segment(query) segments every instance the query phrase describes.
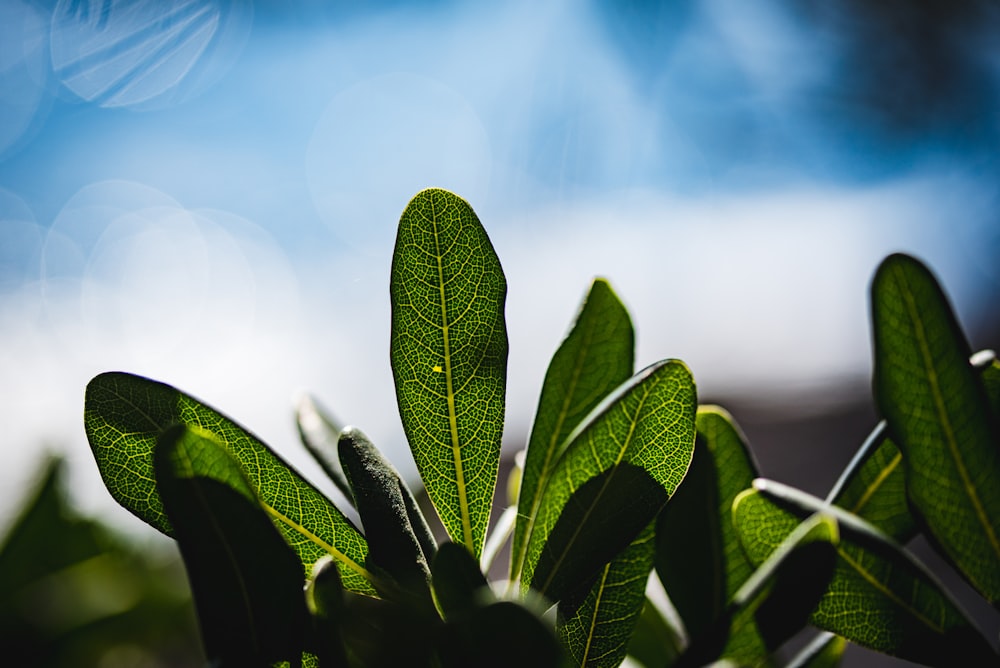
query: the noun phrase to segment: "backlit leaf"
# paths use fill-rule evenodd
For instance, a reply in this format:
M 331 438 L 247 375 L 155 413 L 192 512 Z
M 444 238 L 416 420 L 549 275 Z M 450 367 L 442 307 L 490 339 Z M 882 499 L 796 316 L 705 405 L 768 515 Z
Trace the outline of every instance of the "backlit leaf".
M 464 544 L 478 557 L 483 547 L 496 481 L 504 419 L 507 353 L 508 349 L 504 312 L 506 283 L 498 258 L 480 222 L 467 202 L 449 192 L 433 188 L 419 193 L 409 202 L 400 219 L 390 278 L 392 317 L 390 355 L 401 419 L 415 460 L 429 495 L 451 539 Z
M 526 453 L 518 500 L 518 517 L 512 545 L 511 581 L 519 577 L 527 548 L 527 543 L 545 484 L 566 443 L 566 439 L 584 417 L 611 391 L 629 378 L 633 373 L 634 335 L 629 315 L 605 279 L 596 278 L 569 333 L 552 358 L 546 373 Z
M 835 668 L 839 665 L 847 644 L 844 638 L 835 634 L 827 632 L 821 632 L 787 664 L 786 668 Z
M 978 591 L 996 605 L 1000 603 L 1000 483 L 1000 447 L 986 392 L 978 373 L 968 362 L 971 352 L 944 293 L 928 269 L 911 257 L 897 254 L 885 259 L 877 271 L 872 286 L 872 316 L 875 366 L 874 384 L 877 403 L 894 441 L 903 455 L 909 499 L 946 555 Z
M 86 433 L 106 487 L 121 505 L 160 531 L 173 535 L 154 481 L 152 453 L 158 436 L 171 425 L 178 424 L 199 427 L 212 433 L 240 464 L 263 505 L 303 563 L 306 573 L 321 556 L 329 554 L 337 561 L 346 589 L 374 596 L 364 565 L 368 548 L 363 536 L 336 507 L 257 438 L 229 419 L 196 399 L 168 385 L 126 373 L 110 372 L 95 377 L 87 386 L 84 416 Z
M 840 542 L 837 548 L 838 559 L 832 582 L 811 618 L 812 623 L 858 644 L 906 659 L 939 666 L 954 665 L 954 647 L 963 647 L 963 655 L 970 665 L 984 665 L 997 659 L 988 644 L 930 573 L 892 540 L 864 521 L 804 493 L 772 481 L 756 480 L 753 489 L 740 495 L 734 505 L 734 520 L 744 547 L 751 562 L 760 563 L 806 517 L 820 511 L 835 518 L 840 528 Z
M 638 536 L 662 508 L 686 474 L 694 448 L 696 399 L 694 380 L 684 363 L 669 359 L 647 368 L 619 387 L 598 406 L 569 437 L 570 445 L 555 467 L 545 489 L 528 545 L 522 588 L 529 586 L 554 601 L 583 584 Z

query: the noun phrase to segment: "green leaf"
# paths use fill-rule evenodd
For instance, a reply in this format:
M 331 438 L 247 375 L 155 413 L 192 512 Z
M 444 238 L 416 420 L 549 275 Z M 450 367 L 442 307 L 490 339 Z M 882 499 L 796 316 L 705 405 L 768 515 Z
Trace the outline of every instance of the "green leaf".
M 445 190 L 432 189 L 419 192 L 407 206 L 400 219 L 390 278 L 392 317 L 390 355 L 401 419 L 420 475 L 447 531 L 454 541 L 464 543 L 477 558 L 483 547 L 496 481 L 504 420 L 507 354 L 508 348 L 504 312 L 506 283 L 498 258 L 478 218 L 466 201 Z
M 679 655 L 682 644 L 681 635 L 657 608 L 653 601 L 647 598 L 641 612 L 628 646 L 628 656 L 634 661 L 648 668 L 659 668 L 672 665 Z
M 543 494 L 528 546 L 522 588 L 531 587 L 554 601 L 580 586 L 635 539 L 662 508 L 686 474 L 694 448 L 696 399 L 694 380 L 684 363 L 669 359 L 645 369 L 610 394 L 570 436 L 568 448 L 555 467 Z
M 743 436 L 727 412 L 717 406 L 702 406 L 697 411 L 697 441 L 690 469 L 683 482 L 658 517 L 656 528 L 656 566 L 660 581 L 681 618 L 690 637 L 697 637 L 719 617 L 736 591 L 754 571 L 744 554 L 732 523 L 732 502 L 738 494 L 749 487 L 757 474 L 757 468 Z
M 847 642 L 843 637 L 827 632 L 821 632 L 787 664 L 786 668 L 835 668 L 840 664 Z
M 559 603 L 560 622 L 556 629 L 574 665 L 613 668 L 621 664 L 626 655 L 629 642 L 644 606 L 647 580 L 652 569 L 655 546 L 652 522 L 630 546 L 598 572 L 597 577 L 589 587 L 582 588 L 583 601 L 575 601 L 573 593 L 568 595 Z
M 904 543 L 914 536 L 920 530 L 910 510 L 907 498 L 902 454 L 894 442 L 889 438 L 887 425 L 884 420 L 878 423 L 843 473 L 827 497 L 828 501 L 867 521 L 897 541 Z M 982 351 L 970 358 L 970 364 L 981 373 L 991 402 L 995 402 L 992 411 L 995 418 L 1000 415 L 1000 382 L 993 388 L 989 383 L 989 379 L 995 376 L 1000 381 L 1000 373 L 992 369 L 999 369 L 992 351 Z
M 161 532 L 173 535 L 154 481 L 152 452 L 159 434 L 175 423 L 198 427 L 213 433 L 240 464 L 263 505 L 303 563 L 306 573 L 321 556 L 330 554 L 338 563 L 345 585 L 349 590 L 369 595 L 375 594 L 364 566 L 368 548 L 363 536 L 334 505 L 253 435 L 210 407 L 168 385 L 125 373 L 112 372 L 98 375 L 87 385 L 84 419 L 88 439 L 106 487 L 118 503 Z
M 275 661 L 301 659 L 305 623 L 308 617 L 303 592 L 305 578 L 299 560 L 264 511 L 240 467 L 213 433 L 199 428 L 176 425 L 161 433 L 154 454 L 154 469 L 163 505 L 171 523 L 186 567 L 198 615 L 207 657 L 222 664 L 263 666 Z
M 792 529 L 735 593 L 723 613 L 700 636 L 696 637 L 677 663 L 676 668 L 701 665 L 722 658 L 741 666 L 764 666 L 769 664 L 769 656 L 803 627 L 830 582 L 836 558 L 834 547 L 839 539 L 838 524 L 830 515 L 816 514 Z
M 889 437 L 884 419 L 873 430 L 843 473 L 828 496 L 828 501 L 867 521 L 897 541 L 904 543 L 917 534 L 919 529 L 910 511 L 907 499 L 902 453 Z
M 841 537 L 837 550 L 838 558 L 833 581 L 810 619 L 816 626 L 843 636 L 852 642 L 910 660 L 941 666 L 954 664 L 954 647 L 961 647 L 971 666 L 978 660 L 985 664 L 997 660 L 991 648 L 931 574 L 896 543 L 864 521 L 804 493 L 772 481 L 756 480 L 753 488 L 738 497 L 734 505 L 734 519 L 743 545 L 751 562 L 760 563 L 802 519 L 820 511 L 837 519 Z
M 527 544 L 545 485 L 568 437 L 584 417 L 611 391 L 629 378 L 633 374 L 634 336 L 629 315 L 605 279 L 595 279 L 570 331 L 553 356 L 546 373 L 526 453 L 518 500 L 518 517 L 513 540 L 510 579 L 515 582 L 520 575 L 527 549 Z
M 475 608 L 457 622 L 447 624 L 446 629 L 449 634 L 439 650 L 444 668 L 466 668 L 473 666 L 480 668 L 551 668 L 561 665 L 562 653 L 556 637 L 550 625 L 529 608 L 510 601 L 499 601 L 488 606 Z
M 296 405 L 296 424 L 301 443 L 352 506 L 354 502 L 353 496 L 337 455 L 337 446 L 343 426 L 326 411 L 310 396 L 302 396 Z
M 995 605 L 1000 604 L 1000 483 L 1000 448 L 986 393 L 978 373 L 968 363 L 971 352 L 944 293 L 928 269 L 911 257 L 898 254 L 885 259 L 877 271 L 872 286 L 872 314 L 875 364 L 874 383 L 877 402 L 892 436 L 903 454 L 909 499 L 948 558 L 980 593 Z
M 491 603 L 495 601 L 485 577 L 479 568 L 477 563 L 465 546 L 450 542 L 443 543 L 433 561 L 433 585 L 435 599 L 445 619 L 449 621 L 456 621 L 471 614 L 474 609 Z
M 329 557 L 323 557 L 314 566 L 313 573 L 307 585 L 306 594 L 307 605 L 312 615 L 315 644 L 315 650 L 323 667 L 345 668 L 349 665 L 344 645 L 342 628 L 346 615 L 345 593 L 336 563 Z
M 348 427 L 341 431 L 338 447 L 340 459 L 365 531 L 369 549 L 366 568 L 377 576 L 374 584 L 383 596 L 403 595 L 417 604 L 432 605 L 429 586 L 430 570 L 428 562 L 434 555 L 434 540 L 414 497 L 396 470 L 361 431 L 353 427 Z M 425 553 L 424 544 L 430 553 Z

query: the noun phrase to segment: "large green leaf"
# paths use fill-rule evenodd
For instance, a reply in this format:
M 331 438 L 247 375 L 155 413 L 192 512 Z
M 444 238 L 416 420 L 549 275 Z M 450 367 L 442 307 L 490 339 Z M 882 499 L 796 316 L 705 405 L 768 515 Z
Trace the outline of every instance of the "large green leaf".
M 213 433 L 240 464 L 265 508 L 301 559 L 306 573 L 318 559 L 329 553 L 337 561 L 345 586 L 350 590 L 370 595 L 375 594 L 364 565 L 368 549 L 363 536 L 336 507 L 257 438 L 229 419 L 196 399 L 168 385 L 126 373 L 110 372 L 95 377 L 87 386 L 84 416 L 86 433 L 106 487 L 121 505 L 160 531 L 173 535 L 155 484 L 152 453 L 158 436 L 171 425 L 180 424 L 199 427 Z
M 486 579 L 466 547 L 457 543 L 447 542 L 442 544 L 432 563 L 434 597 L 444 618 L 449 621 L 457 621 L 471 614 L 475 608 L 482 607 L 495 601 Z
M 592 585 L 583 589 L 585 597 L 582 601 L 572 601 L 572 594 L 566 596 L 559 604 L 560 622 L 557 629 L 564 646 L 575 665 L 613 668 L 621 664 L 627 652 L 629 641 L 644 607 L 646 583 L 652 568 L 655 548 L 652 522 L 622 553 L 600 570 Z
M 390 353 L 401 419 L 419 472 L 450 537 L 464 544 L 478 557 L 483 547 L 496 481 L 504 419 L 507 353 L 508 349 L 504 312 L 506 283 L 498 258 L 478 218 L 466 201 L 445 190 L 432 189 L 419 192 L 406 207 L 400 220 L 390 279 L 392 322 Z
M 369 550 L 366 568 L 376 576 L 374 585 L 386 597 L 402 596 L 405 600 L 431 608 L 429 560 L 433 558 L 435 547 L 434 540 L 414 497 L 396 470 L 361 431 L 353 427 L 348 427 L 341 431 L 338 447 L 339 457 L 364 528 Z
M 546 373 L 527 449 L 518 498 L 518 518 L 512 543 L 511 580 L 517 580 L 522 567 L 532 526 L 540 503 L 542 491 L 568 437 L 578 424 L 605 396 L 633 374 L 634 336 L 629 315 L 605 279 L 595 279 L 570 332 L 554 354 Z
M 656 568 L 661 582 L 684 623 L 690 637 L 697 637 L 723 612 L 733 595 L 754 570 L 742 550 L 732 522 L 732 502 L 739 493 L 748 488 L 757 476 L 757 468 L 744 438 L 725 409 L 714 406 L 703 406 L 698 409 L 696 426 L 698 437 L 690 469 L 674 496 L 658 517 L 656 529 Z
M 679 655 L 683 642 L 681 633 L 666 617 L 651 599 L 647 598 L 628 644 L 628 655 L 632 661 L 646 668 L 659 668 L 672 665 Z
M 818 513 L 795 527 L 737 590 L 723 612 L 702 634 L 695 637 L 674 668 L 701 666 L 721 658 L 736 665 L 754 667 L 770 665 L 770 655 L 805 626 L 809 616 L 829 584 L 834 571 L 836 557 L 835 546 L 839 540 L 838 524 L 830 515 Z
M 684 363 L 670 359 L 648 367 L 615 390 L 585 419 L 569 438 L 570 445 L 557 463 L 545 489 L 527 549 L 522 588 L 530 587 L 557 602 L 567 592 L 575 590 L 633 541 L 662 508 L 686 474 L 694 448 L 696 400 L 695 382 Z
M 756 480 L 753 487 L 739 496 L 734 505 L 734 520 L 747 555 L 755 563 L 761 563 L 805 517 L 819 511 L 834 517 L 840 527 L 840 542 L 837 548 L 838 558 L 833 580 L 810 620 L 817 626 L 840 635 L 855 643 L 910 660 L 941 666 L 955 665 L 955 647 L 961 647 L 968 665 L 986 665 L 997 660 L 989 645 L 931 574 L 896 543 L 863 520 L 799 491 L 771 481 Z
M 875 364 L 874 383 L 877 402 L 894 441 L 902 451 L 909 498 L 940 547 L 976 589 L 995 605 L 1000 603 L 1000 483 L 1000 448 L 986 393 L 978 372 L 968 363 L 971 352 L 944 293 L 928 269 L 911 257 L 897 254 L 885 259 L 877 271 L 872 286 L 872 314 Z
M 161 433 L 154 454 L 154 469 L 163 505 L 172 525 L 190 581 L 208 660 L 224 665 L 264 666 L 277 660 L 301 660 L 307 611 L 303 591 L 305 580 L 300 561 L 282 537 L 261 505 L 238 463 L 228 453 L 225 446 L 212 433 L 199 428 L 176 425 Z

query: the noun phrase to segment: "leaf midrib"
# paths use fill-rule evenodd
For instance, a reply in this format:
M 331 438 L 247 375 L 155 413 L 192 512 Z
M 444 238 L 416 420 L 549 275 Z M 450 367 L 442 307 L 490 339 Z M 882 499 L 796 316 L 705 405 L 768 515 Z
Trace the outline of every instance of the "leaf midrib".
M 374 581 L 373 575 L 362 566 L 342 552 L 282 513 L 261 500 L 260 504 L 269 515 L 322 549 L 356 573 L 370 582 Z
M 906 602 L 899 598 L 892 590 L 887 587 L 858 562 L 848 555 L 839 545 L 837 549 L 838 554 L 864 579 L 894 603 L 913 616 L 927 627 L 940 634 L 945 633 L 943 626 L 936 624 Z
M 443 263 L 437 214 L 433 200 L 430 201 L 431 211 L 430 223 L 432 228 L 435 247 L 435 259 L 438 278 L 438 287 L 441 310 L 441 326 L 444 350 L 444 365 L 446 385 L 446 396 L 453 461 L 455 469 L 456 481 L 464 543 L 474 554 L 478 552 L 475 548 L 466 486 L 465 482 L 455 403 L 454 383 L 450 345 L 449 321 L 448 317 Z
M 881 487 L 891 474 L 899 465 L 902 461 L 902 452 L 897 452 L 893 459 L 881 469 L 873 482 L 867 486 L 864 493 L 850 510 L 853 514 L 858 514 L 866 505 Z
M 925 330 L 911 288 L 902 272 L 898 272 L 900 281 L 906 288 L 902 291 L 908 314 L 914 326 L 922 359 L 932 391 L 934 406 L 945 434 L 948 449 L 955 463 L 964 488 L 972 505 L 978 520 L 984 529 L 994 552 L 1000 557 L 1000 543 L 986 514 L 961 455 L 951 422 L 947 413 L 936 370 L 933 365 L 933 359 Z
M 597 593 L 590 622 L 582 659 L 579 665 L 586 666 L 587 662 L 593 642 L 601 605 L 604 595 L 607 579 L 611 566 L 611 561 L 604 568 L 602 572 L 599 585 L 596 589 Z

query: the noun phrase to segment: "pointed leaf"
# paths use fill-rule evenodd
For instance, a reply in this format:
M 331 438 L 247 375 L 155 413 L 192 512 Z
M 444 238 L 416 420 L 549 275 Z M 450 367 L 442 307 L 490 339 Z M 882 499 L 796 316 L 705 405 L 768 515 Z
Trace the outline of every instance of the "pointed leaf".
M 361 431 L 353 427 L 347 427 L 341 432 L 338 447 L 340 459 L 364 527 L 369 549 L 366 568 L 377 575 L 375 586 L 385 596 L 390 597 L 394 594 L 412 597 L 415 603 L 431 605 L 429 584 L 430 574 L 428 559 L 434 556 L 425 554 L 418 533 L 433 544 L 433 539 L 413 496 L 396 470 Z
M 296 424 L 301 443 L 338 489 L 353 506 L 354 502 L 351 490 L 337 456 L 337 445 L 343 426 L 338 422 L 308 395 L 303 395 L 296 405 Z
M 732 502 L 738 494 L 749 487 L 757 474 L 757 467 L 741 433 L 725 410 L 714 406 L 702 406 L 697 411 L 697 441 L 691 466 L 685 479 L 657 519 L 657 546 L 656 567 L 661 582 L 684 623 L 690 637 L 697 637 L 723 612 L 733 595 L 754 570 L 743 552 L 732 524 Z
M 693 451 L 695 436 L 696 391 L 690 372 L 681 361 L 667 360 L 647 368 L 618 388 L 597 407 L 569 438 L 570 445 L 555 467 L 545 489 L 529 542 L 522 583 L 555 601 L 581 585 L 634 540 L 662 508 L 686 474 Z
M 702 665 L 721 658 L 741 666 L 768 666 L 769 655 L 805 626 L 811 613 L 830 582 L 836 558 L 835 546 L 839 539 L 838 523 L 828 515 L 816 514 L 794 528 L 734 594 L 725 611 L 700 636 L 696 637 L 676 665 L 680 668 Z
M 847 642 L 843 637 L 828 632 L 824 632 L 819 634 L 790 661 L 786 668 L 835 668 L 840 664 Z
M 961 646 L 965 655 L 987 663 L 995 660 L 992 650 L 961 610 L 927 570 L 892 540 L 864 521 L 804 493 L 772 481 L 756 480 L 754 488 L 739 496 L 734 505 L 734 520 L 747 555 L 755 563 L 762 561 L 801 520 L 815 512 L 827 513 L 836 519 L 840 529 L 841 539 L 837 549 L 838 561 L 833 580 L 811 619 L 816 626 L 843 636 L 853 642 L 906 659 L 934 665 L 953 665 L 955 647 Z
M 282 537 L 261 505 L 238 463 L 228 453 L 224 445 L 212 433 L 199 428 L 176 425 L 161 433 L 154 455 L 154 469 L 165 512 L 170 519 L 186 567 L 198 615 L 207 657 L 222 664 L 263 666 L 272 662 L 301 657 L 304 625 L 308 616 L 302 591 L 305 580 L 300 561 Z
M 449 621 L 456 621 L 471 614 L 474 609 L 492 603 L 495 599 L 492 595 L 485 577 L 480 570 L 476 561 L 464 546 L 456 543 L 447 542 L 442 544 L 433 562 L 433 583 L 435 599 L 445 619 Z
M 582 591 L 583 601 L 574 601 L 574 594 L 567 595 L 559 604 L 560 622 L 557 629 L 564 646 L 575 665 L 613 668 L 621 664 L 626 655 L 629 642 L 644 606 L 646 585 L 652 568 L 655 548 L 652 522 L 622 553 L 600 570 L 593 584 Z
M 464 544 L 478 557 L 483 547 L 496 481 L 503 427 L 508 343 L 504 315 L 506 283 L 498 258 L 478 218 L 466 201 L 449 192 L 432 188 L 418 193 L 406 207 L 400 220 L 390 279 L 392 322 L 390 354 L 401 418 L 413 455 L 429 495 L 450 537 Z
M 996 605 L 1000 603 L 1000 476 L 1000 448 L 986 393 L 978 373 L 967 363 L 971 352 L 944 293 L 927 268 L 910 256 L 892 255 L 880 265 L 872 284 L 872 315 L 875 365 L 874 382 L 877 403 L 902 454 L 906 472 L 908 496 L 934 538 L 955 565 L 981 594 Z
M 526 453 L 518 500 L 518 519 L 512 545 L 511 580 L 516 580 L 520 575 L 532 526 L 540 503 L 542 491 L 568 437 L 584 417 L 610 392 L 628 379 L 633 374 L 634 336 L 629 315 L 605 279 L 595 279 L 572 328 L 552 358 L 546 373 Z
M 171 536 L 172 531 L 155 484 L 152 453 L 158 435 L 173 424 L 196 426 L 213 433 L 240 464 L 263 505 L 303 563 L 305 573 L 322 556 L 329 554 L 337 561 L 346 587 L 353 591 L 374 596 L 364 565 L 368 549 L 364 538 L 336 507 L 257 438 L 229 419 L 196 399 L 168 385 L 126 373 L 110 372 L 95 377 L 87 386 L 84 417 L 87 436 L 106 487 L 118 503 L 155 528 Z

